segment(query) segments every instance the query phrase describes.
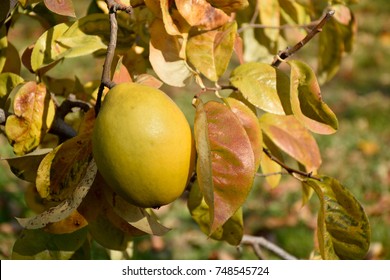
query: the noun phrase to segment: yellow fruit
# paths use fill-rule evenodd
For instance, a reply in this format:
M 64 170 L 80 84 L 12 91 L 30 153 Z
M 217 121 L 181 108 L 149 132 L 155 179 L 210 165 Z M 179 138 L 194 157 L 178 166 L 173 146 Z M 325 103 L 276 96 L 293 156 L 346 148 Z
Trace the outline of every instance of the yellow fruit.
M 105 98 L 101 109 L 96 120 L 93 133 L 93 154 L 99 170 L 105 180 L 116 193 L 132 204 L 140 207 L 153 208 L 168 204 L 178 198 L 183 192 L 193 168 L 194 155 L 193 140 L 190 127 L 183 113 L 177 106 L 164 92 L 148 86 L 132 83 L 123 83 L 117 85 L 108 92 Z

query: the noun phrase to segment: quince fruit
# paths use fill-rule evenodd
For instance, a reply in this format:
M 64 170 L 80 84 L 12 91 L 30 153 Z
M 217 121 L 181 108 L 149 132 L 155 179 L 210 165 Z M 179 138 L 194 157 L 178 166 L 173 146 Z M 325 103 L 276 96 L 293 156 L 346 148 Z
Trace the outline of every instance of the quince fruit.
M 177 105 L 161 90 L 144 85 L 133 83 L 123 83 L 117 85 L 110 90 L 105 97 L 100 111 L 95 122 L 92 141 L 93 147 L 93 154 L 99 171 L 107 183 L 114 191 L 128 202 L 134 205 L 145 208 L 156 208 L 170 203 L 177 199 L 183 192 L 194 169 L 194 143 L 190 127 L 184 115 Z

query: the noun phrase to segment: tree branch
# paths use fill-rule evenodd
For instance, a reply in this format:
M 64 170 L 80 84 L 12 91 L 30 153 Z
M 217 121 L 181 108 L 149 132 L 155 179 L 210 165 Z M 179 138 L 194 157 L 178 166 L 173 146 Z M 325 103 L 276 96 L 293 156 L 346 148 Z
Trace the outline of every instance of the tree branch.
M 249 235 L 244 235 L 241 242 L 242 245 L 250 245 L 254 249 L 255 253 L 260 259 L 264 259 L 264 256 L 262 252 L 261 247 L 262 247 L 272 252 L 276 255 L 283 259 L 288 260 L 297 260 L 297 258 L 273 243 L 262 237 L 253 236 Z
M 95 112 L 97 116 L 101 106 L 101 101 L 103 93 L 104 88 L 106 87 L 110 89 L 115 86 L 115 83 L 112 81 L 110 76 L 111 72 L 111 67 L 114 56 L 117 43 L 117 35 L 118 25 L 116 15 L 117 10 L 125 11 L 127 13 L 132 13 L 134 7 L 125 5 L 117 3 L 113 0 L 106 0 L 107 5 L 109 9 L 110 34 L 109 44 L 108 44 L 106 57 L 105 58 L 101 80 L 101 83 L 99 87 L 97 99 L 95 106 Z
M 268 149 L 263 147 L 263 151 L 270 159 L 278 164 L 287 171 L 287 172 L 295 177 L 294 174 L 296 174 L 309 178 L 315 179 L 321 181 L 322 181 L 321 179 L 313 175 L 312 172 L 306 172 L 292 168 L 287 165 L 272 154 Z
M 277 67 L 286 59 L 298 51 L 305 45 L 318 33 L 322 31 L 322 28 L 330 18 L 334 15 L 335 11 L 331 10 L 327 12 L 326 13 L 316 26 L 306 35 L 306 37 L 299 42 L 294 46 L 291 48 L 287 47 L 284 51 L 279 53 L 275 58 L 271 65 L 275 67 Z

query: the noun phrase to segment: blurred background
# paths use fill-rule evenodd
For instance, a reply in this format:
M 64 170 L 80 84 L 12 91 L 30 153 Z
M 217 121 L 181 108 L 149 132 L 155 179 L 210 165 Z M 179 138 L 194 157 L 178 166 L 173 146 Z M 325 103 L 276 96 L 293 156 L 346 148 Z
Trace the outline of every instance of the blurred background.
M 333 80 L 322 86 L 323 98 L 336 114 L 339 120 L 339 132 L 330 136 L 316 136 L 324 160 L 320 172 L 336 178 L 352 192 L 364 207 L 372 226 L 372 239 L 368 259 L 390 259 L 390 85 L 390 0 L 361 1 L 352 7 L 358 21 L 358 32 L 353 53 L 345 56 L 340 71 Z M 274 189 L 270 188 L 262 177 L 258 177 L 250 197 L 244 208 L 245 218 L 245 233 L 265 237 L 298 258 L 309 259 L 313 248 L 318 206 L 315 195 L 305 207 L 301 206 L 301 187 L 299 182 L 288 176 L 284 176 L 281 185 Z M 250 247 L 233 247 L 225 243 L 208 239 L 191 219 L 184 197 L 171 205 L 155 211 L 161 218 L 163 224 L 174 229 L 163 237 L 148 237 L 135 239 L 133 257 L 141 259 L 257 259 Z M 16 178 L 10 171 L 5 161 L 0 160 L 0 259 L 9 259 L 12 251 L 12 246 L 21 229 L 14 218 L 31 215 L 24 202 L 24 193 L 26 183 Z M 22 50 L 37 39 L 42 31 L 38 23 L 25 25 L 22 19 L 13 29 L 12 42 L 18 50 Z M 101 77 L 101 61 L 95 61 L 96 65 L 91 65 L 91 60 L 78 58 L 68 62 L 69 74 L 76 75 L 82 80 L 90 76 Z M 9 157 L 13 153 L 4 135 L 0 134 L 0 157 Z M 312 41 L 298 55 L 309 56 L 316 48 L 316 40 Z M 107 253 L 96 244 L 92 257 L 96 259 L 107 258 Z M 74 1 L 77 10 L 82 14 L 88 1 Z M 268 252 L 264 252 L 268 258 L 277 258 Z M 192 110 L 185 108 L 191 118 Z M 67 71 L 66 63 L 60 71 Z M 193 97 L 189 94 L 186 103 Z M 22 76 L 29 75 L 22 72 Z

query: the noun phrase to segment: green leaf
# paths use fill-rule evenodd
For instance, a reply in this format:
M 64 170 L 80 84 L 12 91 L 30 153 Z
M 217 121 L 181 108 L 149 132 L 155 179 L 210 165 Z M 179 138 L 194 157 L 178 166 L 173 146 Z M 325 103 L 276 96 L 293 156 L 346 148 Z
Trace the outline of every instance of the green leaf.
M 282 71 L 267 64 L 263 63 L 250 62 L 241 65 L 232 71 L 230 79 L 231 84 L 239 89 L 245 98 L 251 103 L 257 107 L 267 112 L 283 115 L 290 112 L 289 106 L 290 103 L 288 99 L 289 93 L 289 79 Z
M 55 111 L 54 103 L 44 84 L 37 84 L 33 81 L 18 85 L 14 90 L 16 93 L 12 104 L 14 115 L 9 116 L 6 121 L 5 130 L 7 137 L 14 149 L 15 155 L 22 155 L 32 151 L 39 145 L 42 138 L 48 131 L 54 119 Z
M 344 43 L 342 37 L 341 31 L 338 26 L 334 19 L 330 19 L 324 27 L 322 32 L 320 33 L 319 40 L 318 67 L 318 72 L 319 80 L 322 84 L 332 79 L 339 70 L 344 50 Z
M 306 127 L 313 132 L 320 134 L 333 134 L 338 128 L 338 121 L 335 115 L 325 102 L 322 99 L 320 87 L 313 71 L 308 65 L 301 61 L 295 60 L 291 60 L 287 62 L 290 66 L 290 95 L 292 111 L 296 118 Z
M 44 2 L 47 8 L 51 11 L 58 14 L 65 16 L 74 17 L 76 16 L 75 13 L 72 0 L 60 0 L 62 1 L 54 0 L 44 0 Z
M 260 22 L 266 26 L 277 27 L 280 25 L 280 10 L 281 8 L 278 0 L 263 0 L 259 2 L 259 4 L 258 9 Z M 280 33 L 280 29 L 278 28 L 264 28 L 264 32 L 267 37 L 273 42 L 277 42 Z
M 36 186 L 41 197 L 47 200 L 57 201 L 61 201 L 70 196 L 85 173 L 92 157 L 92 141 L 91 136 L 94 119 L 94 110 L 90 110 L 81 125 L 79 135 L 68 140 L 53 149 L 41 162 L 37 171 Z
M 31 70 L 36 71 L 39 69 L 51 64 L 56 61 L 62 58 L 62 54 L 65 50 L 56 44 L 56 40 L 69 28 L 69 23 L 61 23 L 49 29 L 40 36 L 36 42 L 31 55 Z
M 237 29 L 237 23 L 234 21 L 224 25 L 220 28 L 192 35 L 190 34 L 186 47 L 186 51 L 187 57 L 190 63 L 211 81 L 217 81 L 224 73 L 228 66 L 233 50 Z
M 2 25 L 0 28 L 0 73 L 1 73 L 5 64 L 7 56 L 8 41 L 7 38 L 6 29 L 5 25 Z
M 234 246 L 236 246 L 240 244 L 243 234 L 243 217 L 242 208 L 240 207 L 234 215 L 226 221 L 223 225 L 219 227 L 210 235 L 210 213 L 209 208 L 204 199 L 197 182 L 192 185 L 190 192 L 188 200 L 188 207 L 192 217 L 199 226 L 202 232 L 209 236 L 213 239 L 218 240 L 222 240 Z
M 172 86 L 182 87 L 186 85 L 187 80 L 193 76 L 193 73 L 181 55 L 181 49 L 182 47 L 177 37 L 169 35 L 165 30 L 163 23 L 160 19 L 155 19 L 150 26 L 151 37 L 150 44 L 150 50 L 149 59 L 153 69 L 162 81 Z
M 312 188 L 313 188 L 320 200 L 320 208 L 318 216 L 318 229 L 317 234 L 319 245 L 321 255 L 323 259 L 361 259 L 365 257 L 369 248 L 371 231 L 369 222 L 366 214 L 362 206 L 349 190 L 347 189 L 335 179 L 325 176 L 321 176 L 321 181 L 313 179 L 305 179 L 303 183 Z
M 25 80 L 21 77 L 13 73 L 1 73 L 0 76 L 0 107 L 4 109 L 5 109 L 6 100 L 11 92 L 17 85 L 22 83 Z
M 293 115 L 284 116 L 267 113 L 261 116 L 260 121 L 261 127 L 265 134 L 282 150 L 299 162 L 305 166 L 308 172 L 315 172 L 321 164 L 321 155 L 316 141 L 312 135 Z
M 35 229 L 42 228 L 46 226 L 51 223 L 55 223 L 64 219 L 70 215 L 78 208 L 91 187 L 94 180 L 97 172 L 97 168 L 95 162 L 92 160 L 89 164 L 84 177 L 81 180 L 74 190 L 72 194 L 66 199 L 56 206 L 49 209 L 48 210 L 30 218 L 19 218 L 17 219 L 20 225 L 21 225 L 27 229 Z
M 279 185 L 281 178 L 281 174 L 282 168 L 279 164 L 272 160 L 263 152 L 261 163 L 260 165 L 262 172 L 266 177 L 265 178 L 268 184 L 273 188 L 277 187 Z M 276 157 L 280 160 L 283 161 L 283 156 L 279 148 L 270 140 L 266 134 L 264 134 L 263 137 L 263 142 L 264 147 L 268 149 L 271 153 L 272 155 Z
M 87 237 L 88 230 L 82 229 L 69 234 L 51 234 L 39 229 L 31 230 L 24 229 L 16 241 L 13 248 L 12 259 L 27 260 L 25 259 L 34 260 L 69 260 L 73 255 L 84 243 Z
M 35 182 L 39 165 L 43 158 L 53 149 L 48 148 L 46 149 L 38 149 L 32 152 L 19 157 L 1 158 L 2 160 L 6 160 L 8 163 L 12 172 L 19 178 L 26 181 L 31 182 Z
M 225 105 L 219 102 L 211 101 L 204 105 L 199 98 L 196 103 L 196 112 L 194 128 L 196 148 L 198 153 L 197 168 L 198 182 L 202 193 L 209 208 L 210 214 L 210 234 L 214 233 L 216 229 L 224 224 L 244 203 L 251 189 L 255 173 L 254 156 L 250 140 L 240 121 L 232 111 Z
M 61 23 L 48 30 L 39 38 L 34 47 L 31 60 L 32 68 L 35 71 L 63 58 L 69 58 L 87 55 L 106 48 L 109 41 L 110 31 L 110 27 L 108 15 L 102 14 L 90 14 L 74 22 L 70 27 L 68 23 Z M 126 22 L 118 18 L 117 49 L 126 49 L 134 43 L 134 33 Z

